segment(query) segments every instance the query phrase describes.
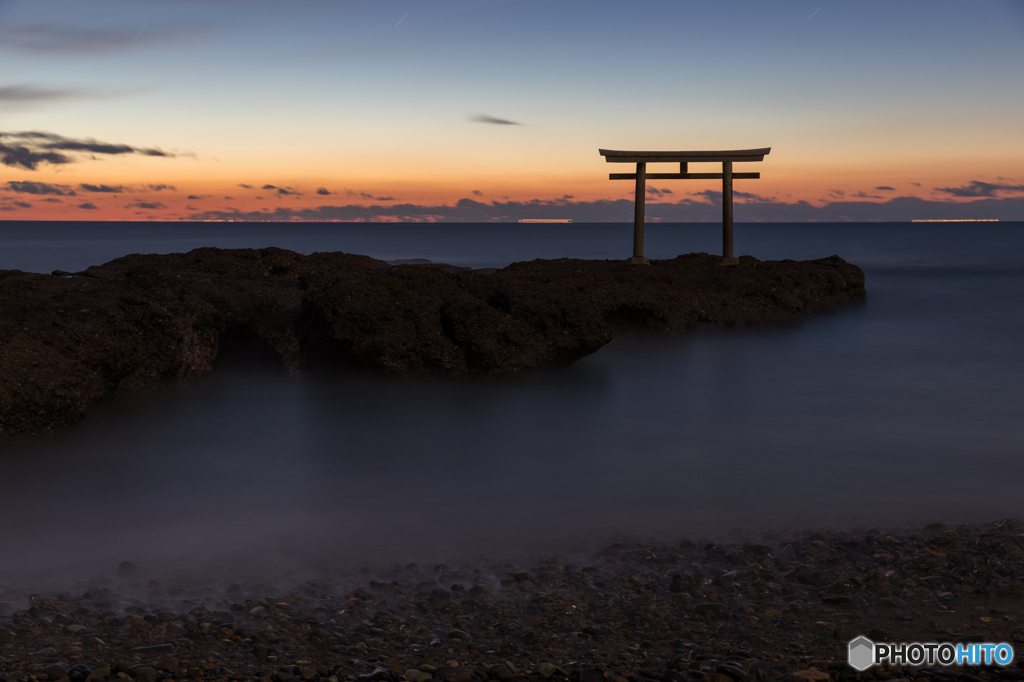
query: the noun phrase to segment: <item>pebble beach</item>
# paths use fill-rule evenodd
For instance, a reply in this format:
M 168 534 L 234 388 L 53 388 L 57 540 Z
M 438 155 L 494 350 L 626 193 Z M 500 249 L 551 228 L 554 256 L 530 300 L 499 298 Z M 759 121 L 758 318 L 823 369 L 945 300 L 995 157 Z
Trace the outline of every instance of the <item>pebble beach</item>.
M 896 532 L 816 530 L 723 543 L 680 538 L 672 542 L 616 542 L 586 554 L 538 556 L 513 562 L 322 569 L 314 579 L 291 582 L 250 575 L 241 581 L 190 577 L 148 579 L 146 567 L 124 560 L 115 571 L 56 590 L 25 589 L 0 579 L 0 680 L 176 680 L 197 679 L 353 682 L 501 681 L 666 682 L 814 682 L 894 679 L 933 682 L 1024 679 L 1016 660 L 1007 667 L 899 668 L 886 664 L 859 674 L 846 663 L 847 642 L 862 633 L 877 642 L 1004 642 L 1024 647 L 1024 527 L 1011 519 L 982 525 L 934 525 Z

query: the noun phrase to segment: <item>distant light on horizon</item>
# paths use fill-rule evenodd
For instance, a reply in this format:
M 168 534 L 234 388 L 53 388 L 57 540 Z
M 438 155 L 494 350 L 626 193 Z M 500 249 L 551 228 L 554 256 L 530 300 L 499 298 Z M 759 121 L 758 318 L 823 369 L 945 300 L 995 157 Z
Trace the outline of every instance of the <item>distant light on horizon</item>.
M 574 221 L 571 219 L 521 219 L 517 222 L 522 223 L 571 223 Z

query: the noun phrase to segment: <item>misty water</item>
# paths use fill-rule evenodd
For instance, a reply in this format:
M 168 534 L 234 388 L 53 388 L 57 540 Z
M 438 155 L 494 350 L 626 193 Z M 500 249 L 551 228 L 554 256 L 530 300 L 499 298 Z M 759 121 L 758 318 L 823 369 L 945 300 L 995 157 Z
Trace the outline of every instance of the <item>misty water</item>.
M 182 389 L 112 401 L 64 434 L 0 446 L 0 578 L 26 572 L 115 565 L 121 559 L 170 567 L 211 559 L 378 562 L 505 556 L 606 540 L 617 535 L 640 538 L 712 537 L 800 527 L 899 527 L 931 521 L 987 521 L 1022 514 L 1020 487 L 1024 465 L 1024 223 L 900 224 L 738 224 L 736 252 L 766 259 L 842 256 L 866 270 L 868 301 L 785 328 L 690 333 L 677 338 L 620 340 L 566 369 L 508 378 L 409 380 L 364 371 L 300 377 L 239 361 L 222 363 L 211 377 Z M 486 268 L 539 257 L 622 258 L 632 245 L 629 225 L 231 224 L 0 223 L 0 268 L 73 271 L 129 253 L 183 251 L 200 246 L 288 248 L 303 252 L 344 250 L 392 260 L 416 258 Z M 647 254 L 654 258 L 720 249 L 719 225 L 648 225 Z

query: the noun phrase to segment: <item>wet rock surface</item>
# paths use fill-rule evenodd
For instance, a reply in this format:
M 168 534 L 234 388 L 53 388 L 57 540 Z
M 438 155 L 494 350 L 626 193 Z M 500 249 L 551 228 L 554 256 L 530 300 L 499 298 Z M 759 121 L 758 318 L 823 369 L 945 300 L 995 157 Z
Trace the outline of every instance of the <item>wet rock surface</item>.
M 807 532 L 721 544 L 685 540 L 664 544 L 616 543 L 592 554 L 470 566 L 410 565 L 383 570 L 322 569 L 316 578 L 290 583 L 275 577 L 250 575 L 241 581 L 192 577 L 149 579 L 143 566 L 137 574 L 100 577 L 59 590 L 37 592 L 0 584 L 0 680 L 86 680 L 237 679 L 369 682 L 496 680 L 575 682 L 801 682 L 857 682 L 880 679 L 938 682 L 1023 679 L 1019 667 L 874 667 L 860 674 L 846 665 L 846 641 L 862 633 L 879 642 L 1006 642 L 1023 647 L 1024 528 L 1009 520 L 995 525 L 950 527 L 936 524 L 912 533 L 851 533 Z
M 506 374 L 569 364 L 599 349 L 619 333 L 676 333 L 698 328 L 796 323 L 805 316 L 865 298 L 863 272 L 837 257 L 808 261 L 760 261 L 744 256 L 737 265 L 723 267 L 719 257 L 696 253 L 639 267 L 622 261 L 544 260 L 516 263 L 502 269 L 473 270 L 438 264 L 391 264 L 364 256 L 341 253 L 318 253 L 307 256 L 275 248 L 229 250 L 206 248 L 183 254 L 127 256 L 77 273 L 37 274 L 0 270 L 0 437 L 37 432 L 75 423 L 93 406 L 108 396 L 160 388 L 207 375 L 222 356 L 237 352 L 296 371 L 326 365 L 375 368 L 406 375 Z

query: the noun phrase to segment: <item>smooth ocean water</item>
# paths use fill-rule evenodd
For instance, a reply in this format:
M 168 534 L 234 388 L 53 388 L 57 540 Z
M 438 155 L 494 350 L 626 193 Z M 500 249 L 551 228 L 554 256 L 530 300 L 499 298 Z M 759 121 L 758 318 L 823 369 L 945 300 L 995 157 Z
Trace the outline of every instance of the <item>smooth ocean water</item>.
M 508 554 L 612 536 L 709 537 L 791 527 L 898 526 L 938 520 L 952 522 L 1024 516 L 1024 223 L 890 224 L 749 224 L 736 226 L 737 252 L 763 258 L 812 258 L 838 254 L 866 269 L 868 302 L 782 329 L 693 333 L 675 339 L 616 342 L 568 369 L 506 379 L 406 380 L 361 373 L 298 378 L 262 369 L 226 365 L 205 381 L 181 390 L 111 403 L 62 436 L 0 448 L 0 580 L 23 570 L 125 560 L 169 566 L 215 556 L 383 561 Z M 202 246 L 343 250 L 388 259 L 420 258 L 484 268 L 537 257 L 619 258 L 630 254 L 630 225 L 219 224 L 0 223 L 0 268 L 77 270 L 127 253 L 180 251 Z M 648 225 L 647 254 L 655 258 L 720 248 L 720 225 Z

